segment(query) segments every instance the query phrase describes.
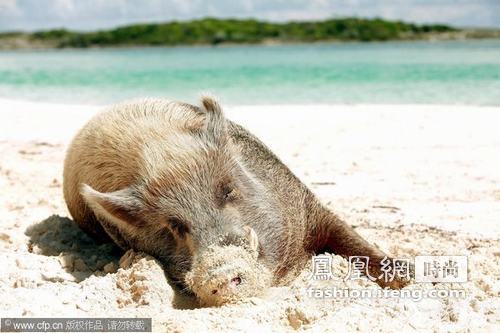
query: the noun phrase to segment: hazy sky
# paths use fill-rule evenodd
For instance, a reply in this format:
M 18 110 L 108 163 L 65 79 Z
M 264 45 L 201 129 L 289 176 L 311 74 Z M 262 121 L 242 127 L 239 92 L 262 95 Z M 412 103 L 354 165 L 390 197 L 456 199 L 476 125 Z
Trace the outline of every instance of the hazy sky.
M 0 0 L 0 30 L 33 30 L 63 27 L 76 30 L 89 30 L 106 28 L 138 22 L 153 22 L 175 20 L 183 20 L 208 16 L 219 17 L 249 17 L 274 21 L 321 19 L 342 16 L 378 17 L 411 21 L 419 23 L 438 22 L 459 26 L 490 27 L 500 27 L 500 0 L 324 0 L 214 0 L 210 1 L 194 0 Z

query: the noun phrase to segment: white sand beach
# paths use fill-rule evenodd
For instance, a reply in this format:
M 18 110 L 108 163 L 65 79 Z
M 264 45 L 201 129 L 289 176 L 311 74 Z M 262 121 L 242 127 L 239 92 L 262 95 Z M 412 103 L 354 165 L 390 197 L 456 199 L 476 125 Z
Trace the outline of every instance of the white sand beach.
M 335 280 L 324 282 L 310 281 L 311 266 L 289 286 L 273 288 L 263 297 L 217 308 L 197 308 L 193 301 L 176 293 L 166 282 L 160 267 L 151 257 L 129 252 L 123 256 L 108 245 L 96 245 L 71 221 L 62 196 L 62 169 L 65 150 L 73 135 L 102 106 L 79 106 L 0 100 L 0 317 L 66 317 L 139 316 L 153 318 L 153 331 L 191 332 L 196 330 L 258 332 L 309 330 L 313 331 L 430 332 L 497 332 L 500 326 L 500 107 L 413 105 L 315 105 L 233 106 L 227 108 L 226 115 L 256 134 L 332 209 L 352 225 L 366 238 L 395 257 L 412 257 L 419 255 L 467 255 L 469 267 L 468 282 L 462 284 L 410 285 L 409 289 L 458 289 L 467 292 L 466 298 L 424 299 L 417 301 L 399 298 L 339 299 L 318 300 L 308 296 L 305 289 L 311 285 L 357 288 L 379 288 L 369 281 L 341 281 L 348 265 L 344 259 L 333 255 Z

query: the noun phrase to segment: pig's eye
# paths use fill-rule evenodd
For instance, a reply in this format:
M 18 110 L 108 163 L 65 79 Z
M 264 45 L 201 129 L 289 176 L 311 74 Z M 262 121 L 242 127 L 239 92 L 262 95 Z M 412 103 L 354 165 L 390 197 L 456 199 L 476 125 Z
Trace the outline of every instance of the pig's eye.
M 178 218 L 174 217 L 170 217 L 168 220 L 171 229 L 176 232 L 179 236 L 183 236 L 190 232 L 191 226 L 190 228 L 190 224 L 185 222 Z
M 235 196 L 235 192 L 234 188 L 226 188 L 223 194 L 223 199 L 226 201 L 231 201 Z
M 233 188 L 227 188 L 223 194 L 223 198 L 226 200 L 228 200 L 232 197 L 234 190 Z
M 219 193 L 220 198 L 223 203 L 230 202 L 236 199 L 237 195 L 237 191 L 236 190 L 233 186 L 227 185 L 222 185 L 220 191 L 220 195 Z

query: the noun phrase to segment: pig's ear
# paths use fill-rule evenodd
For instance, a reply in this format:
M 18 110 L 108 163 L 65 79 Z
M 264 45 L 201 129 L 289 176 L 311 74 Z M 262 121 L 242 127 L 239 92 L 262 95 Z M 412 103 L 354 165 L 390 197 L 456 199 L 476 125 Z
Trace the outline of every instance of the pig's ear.
M 203 94 L 201 98 L 201 102 L 203 111 L 206 116 L 206 128 L 208 133 L 215 138 L 221 138 L 225 136 L 226 121 L 221 107 L 216 97 L 212 95 L 208 94 Z
M 248 226 L 244 226 L 243 228 L 245 233 L 245 237 L 250 248 L 255 254 L 257 257 L 258 255 L 258 250 L 259 244 L 258 237 L 254 229 Z
M 128 227 L 140 227 L 144 225 L 144 221 L 140 217 L 140 212 L 143 208 L 143 204 L 134 193 L 135 191 L 129 187 L 118 191 L 106 193 L 102 193 L 85 184 L 82 184 L 81 189 L 81 193 L 86 202 L 96 214 L 105 217 L 106 221 L 115 225 L 119 228 Z

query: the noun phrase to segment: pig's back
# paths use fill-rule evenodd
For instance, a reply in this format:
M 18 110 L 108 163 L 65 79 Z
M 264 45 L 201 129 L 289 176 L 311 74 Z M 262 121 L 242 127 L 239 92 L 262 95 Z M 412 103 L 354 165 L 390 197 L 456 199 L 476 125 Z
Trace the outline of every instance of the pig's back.
M 321 205 L 315 197 L 307 188 L 271 150 L 257 138 L 240 125 L 229 122 L 229 133 L 234 143 L 239 146 L 244 164 L 267 188 L 271 192 L 281 219 L 278 225 L 264 221 L 260 221 L 260 225 L 251 226 L 256 230 L 260 240 L 270 252 L 266 257 L 274 259 L 275 273 L 278 282 L 287 283 L 279 280 L 284 277 L 291 278 L 301 271 L 310 258 L 310 254 L 305 250 L 304 243 L 308 230 L 307 220 L 312 209 L 321 209 Z

